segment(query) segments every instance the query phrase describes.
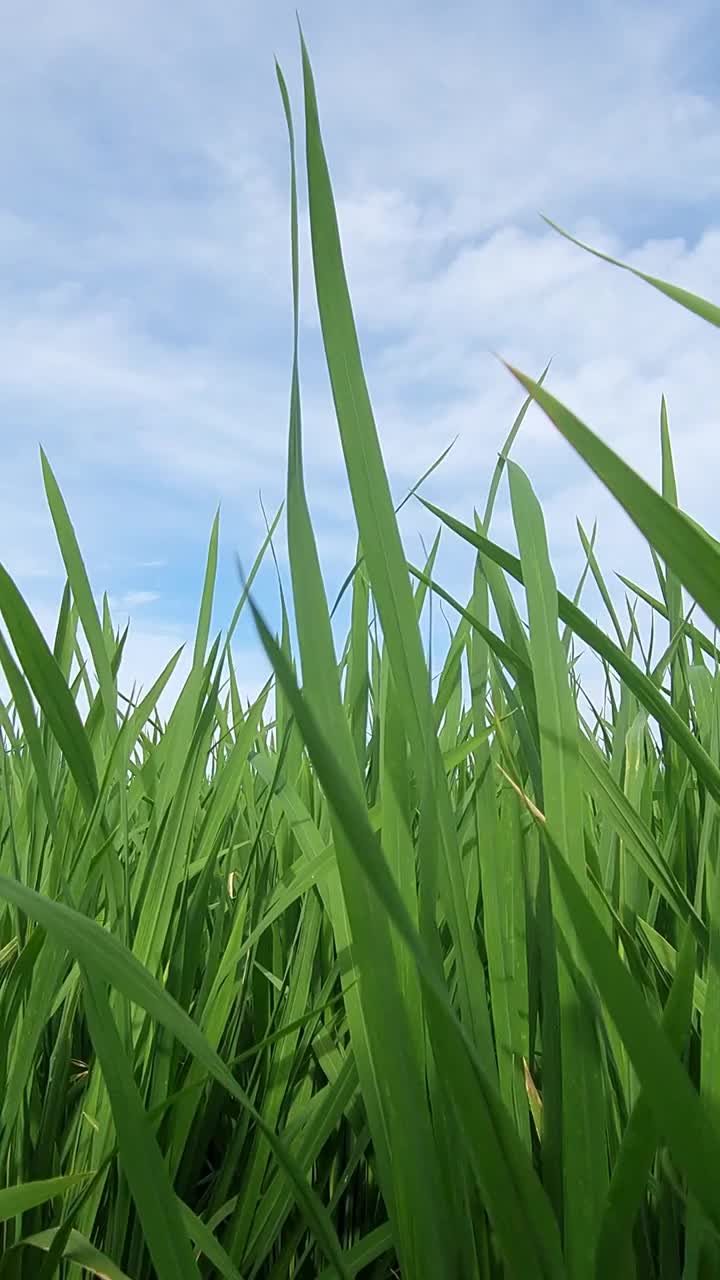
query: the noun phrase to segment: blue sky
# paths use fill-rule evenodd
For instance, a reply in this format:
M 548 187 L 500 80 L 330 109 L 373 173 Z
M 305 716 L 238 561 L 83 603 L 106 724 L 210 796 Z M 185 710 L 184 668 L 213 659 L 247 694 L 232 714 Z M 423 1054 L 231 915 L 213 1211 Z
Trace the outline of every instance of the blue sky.
M 290 85 L 300 130 L 300 67 L 294 5 L 96 3 L 59 0 L 53 6 L 15 6 L 4 22 L 0 219 L 0 429 L 3 434 L 1 557 L 48 628 L 63 581 L 42 491 L 37 445 L 43 443 L 68 501 L 96 588 L 110 592 L 118 621 L 133 618 L 126 676 L 148 682 L 191 629 L 213 511 L 223 505 L 218 625 L 227 620 L 236 596 L 235 551 L 249 564 L 264 534 L 259 494 L 272 514 L 283 497 L 290 351 L 287 140 L 272 59 L 278 55 Z M 709 297 L 720 298 L 720 18 L 710 2 L 480 5 L 467 3 L 342 6 L 317 0 L 299 12 L 313 61 L 352 294 L 383 447 L 397 499 L 456 435 L 459 441 L 426 493 L 465 519 L 483 503 L 494 459 L 521 400 L 493 350 L 536 375 L 552 355 L 550 387 L 645 474 L 657 482 L 659 396 L 667 393 L 683 504 L 716 531 L 718 463 L 717 335 L 629 277 L 582 254 L 544 227 L 539 210 L 597 246 Z M 574 518 L 598 522 L 602 565 L 649 578 L 646 563 L 624 520 L 538 413 L 530 415 L 516 450 L 544 501 L 559 583 L 571 590 L 581 563 Z M 303 243 L 302 367 L 308 485 L 325 570 L 331 590 L 352 564 L 355 539 L 318 335 L 306 228 Z M 250 630 L 239 635 L 239 668 L 247 692 L 255 690 L 265 670 Z M 414 560 L 433 529 L 415 503 L 407 505 L 402 526 Z M 440 576 L 458 594 L 469 588 L 468 561 L 447 543 Z M 512 533 L 504 496 L 494 533 L 509 544 Z M 269 567 L 259 594 L 271 615 L 276 592 Z

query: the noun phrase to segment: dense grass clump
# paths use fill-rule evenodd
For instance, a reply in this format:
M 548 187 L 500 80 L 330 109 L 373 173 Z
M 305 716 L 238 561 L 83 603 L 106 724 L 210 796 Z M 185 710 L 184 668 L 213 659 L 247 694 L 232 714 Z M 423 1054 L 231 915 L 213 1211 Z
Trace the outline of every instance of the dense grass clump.
M 666 413 L 661 419 L 663 493 L 654 492 L 540 384 L 511 371 L 633 519 L 652 549 L 659 587 L 640 594 L 668 641 L 660 659 L 646 658 L 634 617 L 623 627 L 586 538 L 586 569 L 608 606 L 607 632 L 555 587 L 541 509 L 527 477 L 508 457 L 519 419 L 500 458 L 484 514 L 470 528 L 434 507 L 438 520 L 476 553 L 472 595 L 461 605 L 433 579 L 436 546 L 421 570 L 405 560 L 361 364 L 309 65 L 303 49 L 308 182 L 315 280 L 325 349 L 358 532 L 349 632 L 339 661 L 304 488 L 297 347 L 298 237 L 292 118 L 280 76 L 292 147 L 292 251 L 295 324 L 286 513 L 298 653 L 292 654 L 287 615 L 276 639 L 252 604 L 253 569 L 237 609 L 251 609 L 275 677 L 251 706 L 240 700 L 228 634 L 210 642 L 210 619 L 218 546 L 214 527 L 190 675 L 166 723 L 156 709 L 176 658 L 145 695 L 122 697 L 123 634 L 116 633 L 106 603 L 99 614 L 68 514 L 46 458 L 45 489 L 68 579 L 51 648 L 9 575 L 0 568 L 0 659 L 10 694 L 0 711 L 0 1277 L 96 1276 L 150 1280 L 352 1277 L 446 1280 L 718 1277 L 720 1273 L 720 824 L 720 683 L 716 642 L 686 615 L 683 588 L 714 627 L 720 622 L 720 546 L 678 509 Z M 421 629 L 425 609 L 439 596 L 458 620 L 439 681 L 431 682 Z M 489 538 L 498 481 L 507 469 L 519 558 Z M 583 696 L 575 674 L 577 648 L 596 656 L 606 682 L 597 706 Z M 720 312 L 709 304 L 646 276 L 649 283 L 717 326 Z

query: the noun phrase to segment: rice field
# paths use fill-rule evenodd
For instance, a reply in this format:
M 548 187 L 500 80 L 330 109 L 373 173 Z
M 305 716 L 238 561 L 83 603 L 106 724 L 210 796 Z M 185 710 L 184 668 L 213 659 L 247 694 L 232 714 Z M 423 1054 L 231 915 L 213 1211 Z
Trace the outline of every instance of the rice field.
M 190 674 L 166 720 L 156 708 L 178 656 L 141 695 L 124 686 L 122 634 L 90 585 L 70 518 L 47 458 L 42 459 L 46 497 L 68 579 L 50 645 L 10 575 L 0 567 L 0 661 L 10 696 L 0 707 L 0 1278 L 349 1280 L 535 1280 L 702 1280 L 720 1275 L 720 683 L 714 628 L 720 623 L 720 545 L 678 507 L 667 412 L 660 408 L 661 492 L 655 492 L 540 382 L 510 368 L 526 398 L 472 527 L 431 505 L 438 526 L 475 554 L 470 596 L 455 600 L 435 578 L 436 542 L 423 566 L 406 561 L 361 361 L 310 65 L 303 45 L 305 140 L 316 298 L 358 539 L 357 561 L 344 586 L 350 628 L 340 646 L 320 566 L 304 483 L 298 342 L 298 213 L 293 122 L 284 80 L 277 71 L 291 147 L 291 245 L 294 327 L 285 507 L 292 594 L 276 636 L 254 605 L 253 583 L 271 535 L 248 572 L 229 632 L 210 636 L 219 529 L 212 532 Z M 557 590 L 541 508 L 529 478 L 511 459 L 512 442 L 533 400 L 622 506 L 647 541 L 658 579 L 652 590 L 627 582 L 628 596 L 652 612 L 658 657 L 650 653 L 632 612 L 622 621 L 587 537 L 583 578 L 572 600 Z M 251 612 L 274 676 L 251 705 L 241 700 L 230 641 L 241 610 Z M 432 682 L 423 623 L 438 600 L 456 622 L 439 679 Z M 508 484 L 519 556 L 492 541 L 492 517 L 499 486 Z M 646 275 L 646 285 L 718 327 L 720 308 Z M 585 697 L 575 669 L 578 651 L 593 655 L 605 679 L 600 699 Z M 593 582 L 606 606 L 601 626 L 581 606 L 584 582 Z

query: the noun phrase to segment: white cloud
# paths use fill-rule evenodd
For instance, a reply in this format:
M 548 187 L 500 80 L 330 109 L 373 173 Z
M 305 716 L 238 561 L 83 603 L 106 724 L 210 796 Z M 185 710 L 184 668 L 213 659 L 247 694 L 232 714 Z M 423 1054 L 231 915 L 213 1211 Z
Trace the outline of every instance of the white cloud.
M 111 610 L 116 611 L 131 611 L 153 603 L 160 599 L 159 593 L 154 591 L 143 590 L 131 590 L 126 592 L 118 598 L 111 597 L 109 601 Z

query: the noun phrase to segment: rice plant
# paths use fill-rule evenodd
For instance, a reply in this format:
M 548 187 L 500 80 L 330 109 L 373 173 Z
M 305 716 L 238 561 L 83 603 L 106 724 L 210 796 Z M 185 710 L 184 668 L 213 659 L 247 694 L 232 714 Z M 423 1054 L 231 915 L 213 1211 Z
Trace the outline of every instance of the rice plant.
M 459 602 L 435 578 L 436 543 L 422 567 L 406 560 L 362 365 L 308 55 L 303 44 L 305 147 L 317 304 L 358 538 L 347 639 L 338 647 L 304 487 L 298 335 L 299 246 L 294 133 L 288 93 L 277 71 L 290 137 L 293 352 L 285 513 L 297 652 L 284 602 L 279 636 L 255 608 L 252 586 L 280 514 L 247 576 L 229 632 L 210 638 L 219 526 L 213 525 L 190 673 L 167 720 L 157 710 L 178 654 L 144 694 L 122 687 L 125 633 L 116 631 L 106 599 L 98 609 L 68 512 L 47 458 L 41 458 L 45 491 L 67 577 L 52 644 L 48 644 L 10 575 L 0 567 L 0 661 L 9 693 L 0 710 L 0 1277 L 103 1276 L 111 1280 L 352 1277 L 450 1280 L 720 1277 L 720 825 L 720 680 L 712 628 L 720 623 L 720 545 L 678 507 L 667 413 L 661 408 L 662 493 L 655 492 L 539 382 L 511 368 L 527 397 L 493 474 L 484 514 L 470 526 L 426 502 L 439 524 L 475 552 L 471 591 Z M 557 591 L 541 509 L 528 477 L 508 456 L 526 409 L 534 401 L 635 522 L 651 549 L 658 587 L 625 584 L 667 639 L 659 660 L 647 653 L 633 613 L 623 626 L 584 530 L 585 572 L 573 599 Z M 250 610 L 275 674 L 253 703 L 242 702 L 230 644 L 241 610 Z M 434 599 L 457 619 L 439 680 L 433 682 L 422 628 Z M 494 502 L 507 478 L 519 557 L 491 539 Z M 605 673 L 601 699 L 586 698 L 575 671 L 578 645 Z M 647 275 L 649 284 L 717 327 L 719 308 Z M 592 578 L 608 611 L 605 630 L 582 609 L 582 586 Z M 693 601 L 709 625 L 690 619 Z

